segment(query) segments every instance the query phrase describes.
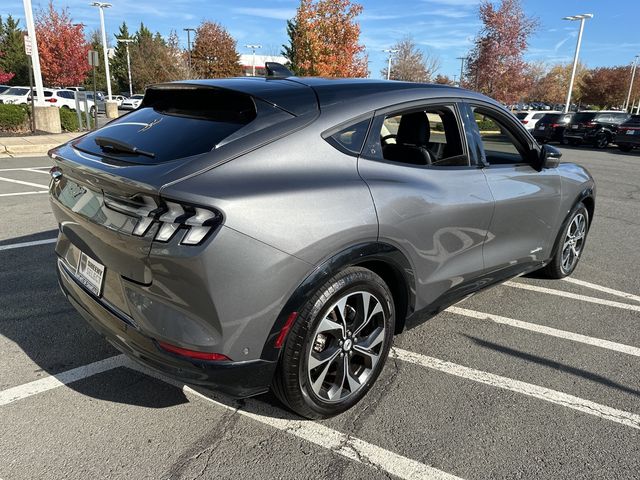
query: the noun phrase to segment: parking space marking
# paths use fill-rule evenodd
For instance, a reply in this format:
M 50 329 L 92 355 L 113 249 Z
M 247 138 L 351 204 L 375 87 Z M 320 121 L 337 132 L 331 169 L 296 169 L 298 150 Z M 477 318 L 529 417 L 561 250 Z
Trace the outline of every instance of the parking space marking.
M 571 283 L 607 293 L 615 296 L 619 296 L 628 299 L 640 302 L 640 296 L 606 287 L 592 283 L 570 277 L 566 277 L 561 280 Z
M 32 172 L 34 173 L 38 173 L 51 176 L 50 175 L 49 170 L 51 168 L 47 167 L 43 167 L 47 169 L 46 170 L 42 170 L 37 168 L 25 168 L 24 171 Z
M 7 405 L 16 401 L 54 389 L 115 368 L 121 367 L 126 365 L 126 357 L 122 354 L 114 356 L 69 370 L 21 385 L 0 391 L 0 406 Z
M 14 244 L 4 245 L 0 245 L 0 251 L 13 249 L 17 248 L 21 248 L 41 245 L 55 243 L 57 240 L 57 238 L 50 238 L 48 239 L 38 240 L 34 241 L 24 242 Z
M 450 307 L 445 310 L 458 315 L 477 319 L 493 321 L 494 322 L 555 337 L 594 346 L 635 356 L 640 357 L 640 348 L 606 340 L 557 329 L 554 328 L 501 316 L 457 307 Z
M 505 377 L 420 354 L 397 348 L 393 348 L 391 354 L 403 361 L 495 387 L 511 391 L 532 397 L 617 423 L 629 427 L 640 430 L 640 415 L 616 409 L 568 394 L 540 386 Z
M 24 192 L 8 193 L 0 194 L 0 197 L 4 197 L 15 196 L 24 195 L 41 194 L 48 193 L 48 190 L 44 190 L 40 191 L 30 191 Z
M 543 287 L 517 282 L 508 281 L 502 284 L 506 286 L 542 293 L 545 293 L 562 297 L 579 300 L 585 302 L 599 304 L 627 310 L 637 311 L 640 312 L 640 305 L 634 305 L 587 296 Z
M 46 166 L 48 167 L 28 167 L 4 168 L 0 169 L 0 172 L 4 172 L 23 171 L 33 171 L 39 173 L 47 173 L 48 175 L 48 171 L 51 167 Z M 40 169 L 48 169 L 44 171 Z
M 37 183 L 28 182 L 20 180 L 11 179 L 3 177 L 0 177 L 0 181 L 4 181 L 33 187 L 40 187 L 38 188 L 48 189 L 49 187 L 48 185 L 36 184 Z
M 254 399 L 246 399 L 243 408 L 239 409 L 211 396 L 202 394 L 188 386 L 183 386 L 183 392 L 195 395 L 200 398 L 253 420 L 287 433 L 334 452 L 351 460 L 365 464 L 394 476 L 404 479 L 441 480 L 452 480 L 460 478 L 430 466 L 408 458 L 350 435 L 337 431 L 315 422 L 290 418 L 283 418 L 283 411 Z

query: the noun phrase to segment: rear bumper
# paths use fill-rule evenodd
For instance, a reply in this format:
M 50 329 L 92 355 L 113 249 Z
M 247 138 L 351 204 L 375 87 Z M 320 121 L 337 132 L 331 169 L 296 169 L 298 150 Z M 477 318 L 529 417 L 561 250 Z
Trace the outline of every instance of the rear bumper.
M 619 134 L 614 138 L 614 143 L 618 145 L 622 144 L 623 145 L 628 145 L 637 147 L 640 146 L 640 134 L 634 135 Z
M 214 362 L 186 359 L 160 349 L 154 339 L 146 335 L 137 327 L 132 319 L 111 305 L 94 296 L 78 283 L 63 261 L 59 259 L 57 267 L 59 283 L 62 291 L 70 302 L 93 328 L 108 340 L 117 349 L 143 365 L 181 382 L 215 389 L 237 398 L 249 397 L 266 392 L 269 388 L 276 366 L 276 362 L 261 359 L 242 362 Z

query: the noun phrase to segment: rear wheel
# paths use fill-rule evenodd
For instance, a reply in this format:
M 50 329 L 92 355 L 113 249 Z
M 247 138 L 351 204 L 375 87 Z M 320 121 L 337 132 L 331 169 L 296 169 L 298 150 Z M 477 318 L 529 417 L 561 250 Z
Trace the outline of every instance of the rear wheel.
M 575 269 L 578 263 L 584 247 L 588 230 L 589 220 L 589 214 L 584 204 L 580 202 L 574 208 L 570 214 L 568 222 L 564 228 L 559 243 L 556 247 L 556 252 L 548 265 L 541 270 L 543 274 L 549 278 L 558 279 L 571 275 Z
M 630 152 L 633 148 L 633 146 L 632 145 L 624 144 L 618 144 L 618 149 L 624 152 Z
M 593 146 L 599 149 L 603 149 L 607 147 L 609 143 L 609 138 L 607 134 L 603 132 L 601 132 L 596 135 Z
M 371 388 L 384 366 L 392 342 L 395 320 L 395 312 L 391 294 L 385 282 L 372 271 L 358 267 L 350 267 L 337 274 L 323 285 L 301 310 L 287 338 L 273 383 L 273 391 L 282 402 L 298 414 L 311 419 L 327 418 L 342 413 L 360 401 Z
M 580 141 L 576 139 L 569 139 L 568 141 L 571 146 L 576 146 L 580 145 Z

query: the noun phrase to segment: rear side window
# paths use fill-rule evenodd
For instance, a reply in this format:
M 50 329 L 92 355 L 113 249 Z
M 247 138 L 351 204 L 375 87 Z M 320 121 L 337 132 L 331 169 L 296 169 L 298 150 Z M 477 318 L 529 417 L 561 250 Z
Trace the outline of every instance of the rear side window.
M 539 123 L 557 123 L 561 116 L 560 114 L 546 114 L 540 119 Z
M 595 113 L 577 113 L 572 120 L 572 123 L 582 123 L 590 121 L 594 119 L 596 115 Z
M 543 113 L 538 113 L 533 115 L 532 119 L 538 119 L 542 118 L 545 114 Z
M 329 143 L 339 150 L 351 155 L 359 155 L 362 149 L 364 141 L 366 137 L 370 122 L 370 117 L 343 128 L 325 138 Z
M 141 108 L 115 120 L 104 127 L 81 138 L 74 146 L 83 151 L 128 162 L 149 164 L 160 163 L 204 153 L 212 150 L 223 140 L 256 119 L 257 109 L 253 98 L 244 94 L 211 88 L 185 89 L 174 88 L 161 90 L 149 90 Z M 132 153 L 122 146 L 134 147 L 145 154 Z
M 525 112 L 519 112 L 515 114 L 516 118 L 518 118 L 520 120 L 524 120 L 527 116 L 528 114 Z

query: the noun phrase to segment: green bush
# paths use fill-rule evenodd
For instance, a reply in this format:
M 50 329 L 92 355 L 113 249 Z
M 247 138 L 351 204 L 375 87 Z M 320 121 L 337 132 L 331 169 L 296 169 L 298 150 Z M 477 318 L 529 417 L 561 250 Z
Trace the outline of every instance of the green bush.
M 29 111 L 27 105 L 0 104 L 0 130 L 18 132 L 29 131 Z
M 75 132 L 79 130 L 77 115 L 76 111 L 66 108 L 59 108 L 60 114 L 61 127 L 63 131 L 71 132 Z M 86 120 L 85 112 L 81 112 L 82 117 L 83 125 Z M 94 123 L 93 117 L 90 117 L 91 126 L 93 127 Z

